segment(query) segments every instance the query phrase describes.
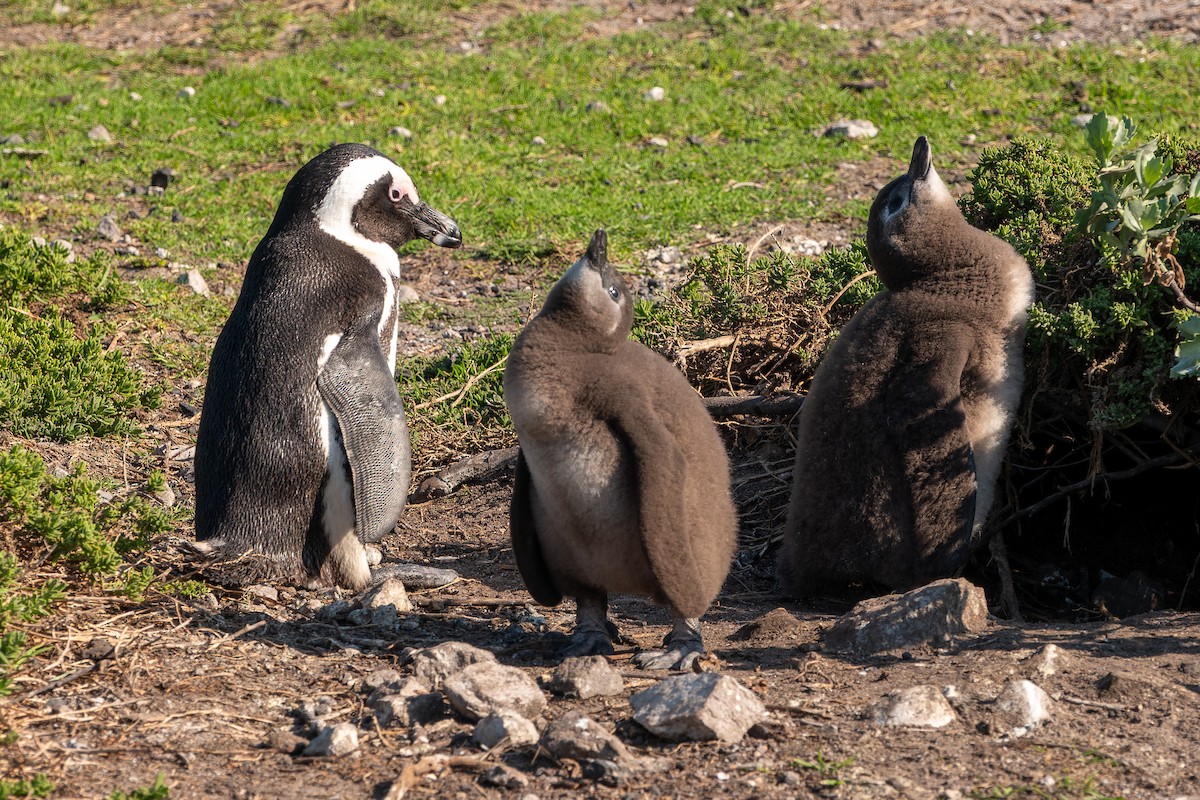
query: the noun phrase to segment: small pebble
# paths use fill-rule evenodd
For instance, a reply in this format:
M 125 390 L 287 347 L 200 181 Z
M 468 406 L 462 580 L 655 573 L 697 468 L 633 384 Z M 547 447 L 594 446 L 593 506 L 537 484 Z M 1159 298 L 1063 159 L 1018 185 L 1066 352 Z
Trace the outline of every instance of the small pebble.
M 190 86 L 185 86 L 177 92 L 177 97 L 181 99 L 190 99 L 196 95 L 196 89 Z
M 645 93 L 644 99 L 651 101 L 662 101 L 665 97 L 665 89 L 660 86 L 654 86 Z

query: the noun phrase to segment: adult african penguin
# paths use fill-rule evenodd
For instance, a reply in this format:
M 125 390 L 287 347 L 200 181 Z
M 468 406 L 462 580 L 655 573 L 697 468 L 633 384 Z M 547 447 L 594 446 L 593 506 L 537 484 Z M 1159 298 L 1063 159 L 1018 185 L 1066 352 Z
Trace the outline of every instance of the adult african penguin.
M 611 653 L 614 629 L 607 619 L 608 594 L 644 595 L 668 607 L 674 624 L 661 650 L 643 651 L 634 660 L 645 669 L 687 668 L 704 652 L 699 618 L 713 602 L 729 570 L 738 535 L 725 448 L 700 399 L 681 373 L 660 355 L 629 339 L 633 317 L 632 300 L 623 280 L 607 260 L 607 236 L 602 229 L 594 234 L 585 254 L 554 285 L 541 310 L 520 333 L 508 357 L 503 381 L 505 398 L 521 444 L 510 514 L 510 530 L 516 562 L 531 594 L 540 604 L 555 605 L 566 595 L 576 598 L 576 624 L 566 655 Z
M 364 542 L 374 542 L 392 530 L 404 506 L 410 474 L 410 448 L 401 399 L 394 378 L 398 332 L 397 293 L 401 267 L 395 248 L 419 236 L 445 248 L 461 245 L 460 231 L 451 219 L 422 202 L 406 171 L 377 151 L 360 143 L 333 146 L 304 165 L 287 184 L 272 224 L 249 260 L 241 293 L 212 353 L 195 455 L 196 535 L 201 547 L 224 561 L 220 577 L 234 584 L 270 580 L 361 589 L 371 581 Z
M 1028 265 L 1009 244 L 968 224 L 934 167 L 929 141 L 923 136 L 916 140 L 908 171 L 881 189 L 869 213 L 867 244 L 871 261 L 886 289 L 869 301 L 844 327 L 817 370 L 800 414 L 792 494 L 777 571 L 784 591 L 797 597 L 863 583 L 901 590 L 960 572 L 988 517 L 1023 382 L 1023 349 L 1027 312 L 1035 290 Z

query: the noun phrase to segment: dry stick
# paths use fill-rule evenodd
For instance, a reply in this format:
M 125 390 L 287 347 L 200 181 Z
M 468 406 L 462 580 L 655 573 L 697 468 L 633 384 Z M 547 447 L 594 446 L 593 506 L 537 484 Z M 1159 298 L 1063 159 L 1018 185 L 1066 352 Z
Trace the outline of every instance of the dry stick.
M 420 410 L 440 403 L 454 397 L 451 407 L 457 406 L 469 389 L 483 377 L 501 367 L 507 359 L 507 354 L 495 363 L 477 374 L 471 376 L 458 391 L 451 392 L 429 401 L 414 406 L 414 410 Z
M 767 238 L 783 231 L 783 226 L 776 226 L 769 230 L 760 237 L 749 250 L 746 257 L 746 264 L 751 264 L 753 261 L 753 256 L 762 244 Z
M 235 632 L 214 641 L 208 646 L 207 651 L 211 652 L 222 645 L 227 643 L 241 636 L 266 626 L 268 621 L 264 619 L 247 625 Z
M 470 481 L 478 480 L 510 467 L 516 460 L 520 448 L 513 446 L 473 455 L 458 461 L 434 475 L 426 479 L 418 486 L 413 498 L 415 502 L 423 502 L 450 494 L 460 486 Z
M 1070 704 L 1089 707 L 1093 707 L 1111 711 L 1124 711 L 1128 708 L 1123 705 L 1092 701 L 1067 695 L 1059 695 L 1056 699 Z
M 766 416 L 787 416 L 799 411 L 803 403 L 803 398 L 798 396 L 768 397 L 755 395 L 742 397 L 708 397 L 702 398 L 705 406 L 712 417 L 724 417 L 745 414 L 752 414 Z
M 97 663 L 92 663 L 79 668 L 67 675 L 51 681 L 40 687 L 32 690 L 26 693 L 25 697 L 29 698 L 54 689 L 93 672 L 97 667 Z
M 869 270 L 858 275 L 846 284 L 820 313 L 820 317 L 824 318 L 843 295 L 853 286 L 859 281 L 876 274 L 875 270 Z

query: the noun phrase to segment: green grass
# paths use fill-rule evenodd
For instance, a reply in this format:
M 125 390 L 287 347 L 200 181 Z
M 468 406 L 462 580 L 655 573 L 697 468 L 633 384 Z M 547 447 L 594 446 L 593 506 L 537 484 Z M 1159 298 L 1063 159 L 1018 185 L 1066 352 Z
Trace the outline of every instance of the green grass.
M 197 261 L 245 259 L 265 228 L 288 176 L 334 139 L 373 142 L 411 171 L 424 198 L 461 222 L 467 247 L 503 260 L 527 261 L 583 241 L 600 224 L 610 229 L 617 257 L 654 244 L 694 239 L 696 226 L 723 231 L 753 221 L 864 216 L 864 204 L 825 194 L 837 163 L 891 157 L 899 170 L 917 133 L 932 134 L 939 164 L 964 165 L 974 158 L 958 142 L 969 133 L 984 143 L 1031 131 L 1067 141 L 1081 85 L 1091 105 L 1137 116 L 1148 129 L 1179 130 L 1190 120 L 1200 58 L 1195 48 L 1153 42 L 1138 58 L 1085 44 L 1051 51 L 951 32 L 862 52 L 847 34 L 759 14 L 731 19 L 704 10 L 683 21 L 603 39 L 585 35 L 594 12 L 539 13 L 506 19 L 482 34 L 478 52 L 462 53 L 453 41 L 383 37 L 387 4 L 374 3 L 332 20 L 302 20 L 314 35 L 301 46 L 264 60 L 221 57 L 218 48 L 130 53 L 57 45 L 11 50 L 0 59 L 0 79 L 12 88 L 0 100 L 4 132 L 17 132 L 49 151 L 29 176 L 18 158 L 0 161 L 0 180 L 21 188 L 0 199 L 0 211 L 34 224 L 90 233 L 100 215 L 131 202 L 120 195 L 126 179 L 145 185 L 155 167 L 172 166 L 180 175 L 164 196 L 147 198 L 150 214 L 122 224 L 142 242 Z M 881 127 L 879 139 L 856 143 L 815 137 L 811 133 L 838 117 L 866 117 Z M 857 92 L 839 86 L 851 75 L 887 80 L 888 89 Z M 111 146 L 89 141 L 86 131 L 104 123 L 117 139 Z M 432 4 L 411 3 L 396 24 L 422 19 Z M 667 89 L 663 102 L 646 101 L 644 93 L 655 84 Z M 412 140 L 388 138 L 395 124 L 413 130 Z M 175 96 L 185 84 L 198 89 L 190 100 Z M 49 105 L 47 97 L 74 95 L 66 105 Z M 666 149 L 648 145 L 651 136 L 669 140 Z M 588 111 L 598 100 L 608 111 Z M 176 208 L 185 221 L 169 221 Z
M 108 800 L 167 800 L 170 796 L 170 790 L 162 773 L 158 773 L 153 784 L 149 786 L 132 790 L 128 793 L 118 790 L 111 793 Z

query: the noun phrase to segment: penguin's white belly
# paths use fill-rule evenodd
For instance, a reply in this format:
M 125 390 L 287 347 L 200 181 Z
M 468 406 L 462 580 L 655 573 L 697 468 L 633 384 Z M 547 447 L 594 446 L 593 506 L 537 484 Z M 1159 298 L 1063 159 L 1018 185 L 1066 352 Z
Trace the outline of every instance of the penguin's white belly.
M 351 585 L 364 585 L 371 579 L 366 553 L 356 532 L 356 520 L 353 490 L 349 463 L 333 411 L 317 391 L 317 428 L 322 449 L 326 458 L 326 474 L 321 501 L 323 527 L 329 547 L 329 557 L 339 575 Z M 325 338 L 317 364 L 318 372 L 322 369 L 341 338 L 341 334 L 330 334 Z
M 1004 357 L 982 387 L 982 391 L 964 399 L 968 431 L 974 455 L 976 478 L 976 508 L 972 532 L 974 536 L 981 532 L 994 501 L 1000 471 L 1023 385 L 1022 341 L 1010 340 L 1004 348 Z
M 532 478 L 531 502 L 543 554 L 552 573 L 574 582 L 618 594 L 651 594 L 657 586 L 646 559 L 640 536 L 637 487 L 631 484 L 624 460 L 629 457 L 605 426 L 597 424 L 581 434 L 559 437 L 552 441 L 526 443 L 523 447 Z

